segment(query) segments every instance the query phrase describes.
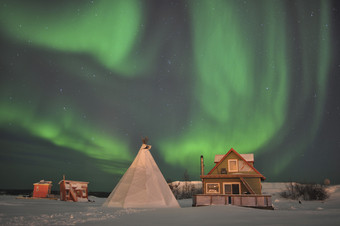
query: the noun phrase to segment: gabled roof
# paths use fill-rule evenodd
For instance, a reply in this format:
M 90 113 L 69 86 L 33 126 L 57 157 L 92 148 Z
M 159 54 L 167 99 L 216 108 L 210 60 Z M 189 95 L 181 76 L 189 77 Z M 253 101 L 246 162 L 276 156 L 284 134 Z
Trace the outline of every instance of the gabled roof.
M 249 163 L 246 159 L 241 156 L 243 155 L 241 155 L 232 148 L 228 151 L 229 152 L 225 154 L 221 160 L 217 163 L 216 164 L 212 169 L 207 175 L 211 175 L 212 172 L 225 160 L 228 155 L 232 152 L 235 154 L 242 160 L 251 168 L 263 179 L 265 179 L 265 177 L 257 170 L 250 164 Z
M 253 164 L 254 160 L 254 154 L 250 153 L 252 154 L 239 154 L 248 162 L 252 162 Z M 214 163 L 218 163 L 225 155 L 215 155 Z
M 32 184 L 35 185 L 47 185 L 52 184 L 52 181 L 50 181 L 40 180 L 39 182 Z
M 80 181 L 66 180 L 61 180 L 61 182 L 60 180 L 58 184 L 62 183 L 63 182 L 68 183 L 72 183 L 85 184 L 89 184 L 89 182 Z

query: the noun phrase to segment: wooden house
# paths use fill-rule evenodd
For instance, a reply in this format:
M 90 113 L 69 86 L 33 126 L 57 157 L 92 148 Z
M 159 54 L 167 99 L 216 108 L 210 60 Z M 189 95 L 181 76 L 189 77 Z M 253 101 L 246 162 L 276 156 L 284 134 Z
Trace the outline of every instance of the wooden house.
M 88 200 L 88 186 L 89 182 L 75 181 L 69 180 L 65 180 L 65 177 L 62 178 L 64 179 L 59 182 L 60 188 L 60 200 L 63 201 L 85 202 L 89 201 Z
M 224 155 L 215 155 L 215 165 L 206 176 L 204 173 L 204 169 L 203 156 L 201 156 L 201 175 L 203 191 L 203 194 L 194 196 L 193 201 L 193 206 L 212 205 L 223 205 L 230 204 L 242 206 L 268 208 L 272 208 L 271 195 L 262 195 L 261 188 L 261 181 L 266 179 L 259 171 L 254 168 L 254 154 L 240 154 L 232 148 Z
M 34 186 L 33 193 L 33 197 L 36 198 L 46 198 L 50 197 L 51 193 L 52 181 L 48 181 L 42 180 L 38 182 L 33 184 Z

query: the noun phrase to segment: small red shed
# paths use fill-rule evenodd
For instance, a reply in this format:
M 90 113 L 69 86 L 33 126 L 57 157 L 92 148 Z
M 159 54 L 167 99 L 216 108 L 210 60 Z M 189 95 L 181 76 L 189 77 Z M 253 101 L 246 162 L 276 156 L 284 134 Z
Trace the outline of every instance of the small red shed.
M 33 184 L 34 185 L 33 196 L 33 197 L 40 198 L 48 198 L 51 194 L 52 181 L 48 181 L 42 180 L 38 182 Z
M 59 182 L 60 188 L 60 200 L 63 201 L 85 202 L 89 201 L 88 200 L 88 183 L 90 182 L 75 181 L 69 180 L 65 180 L 65 177 L 62 178 L 64 179 Z

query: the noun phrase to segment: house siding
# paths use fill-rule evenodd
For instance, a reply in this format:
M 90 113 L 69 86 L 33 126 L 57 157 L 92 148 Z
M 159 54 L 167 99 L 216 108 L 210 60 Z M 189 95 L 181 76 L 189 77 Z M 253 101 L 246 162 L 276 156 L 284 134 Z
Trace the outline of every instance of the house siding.
M 219 195 L 220 194 L 224 194 L 223 191 L 223 183 L 240 183 L 240 194 L 244 194 L 250 192 L 246 187 L 241 180 L 237 178 L 227 179 L 220 179 L 216 178 L 208 179 L 208 178 L 203 180 L 204 191 L 206 191 L 203 193 L 207 193 L 206 190 L 206 184 L 209 183 L 218 183 L 220 187 Z M 262 194 L 261 191 L 261 182 L 260 178 L 244 178 L 244 179 L 251 187 L 255 193 L 256 194 Z
M 228 160 L 233 159 L 235 159 L 239 160 L 238 164 L 240 164 L 240 162 L 241 158 L 233 152 L 231 152 L 224 160 L 224 161 L 219 164 L 210 174 L 211 175 L 217 175 L 221 174 L 221 171 L 224 167 L 227 171 L 227 175 L 236 175 L 234 174 L 240 175 L 245 174 L 243 175 L 249 174 L 247 175 L 252 174 L 256 175 L 258 173 L 253 170 L 249 171 L 247 171 L 241 172 L 243 171 L 235 172 L 229 172 L 228 167 Z M 254 166 L 253 165 L 252 162 L 250 165 Z
M 261 180 L 260 178 L 244 178 L 244 179 L 251 187 L 255 193 L 256 194 L 262 194 L 261 189 L 262 191 Z

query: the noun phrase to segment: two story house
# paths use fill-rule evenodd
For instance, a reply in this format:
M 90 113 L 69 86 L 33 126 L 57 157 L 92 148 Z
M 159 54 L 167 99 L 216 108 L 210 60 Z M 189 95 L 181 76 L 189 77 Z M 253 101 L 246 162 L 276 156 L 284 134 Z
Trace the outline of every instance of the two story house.
M 201 156 L 201 174 L 203 193 L 193 197 L 193 206 L 212 205 L 226 205 L 230 204 L 235 205 L 252 207 L 271 208 L 272 206 L 270 195 L 262 195 L 261 181 L 266 179 L 259 171 L 254 168 L 254 154 L 240 154 L 232 148 L 224 155 L 215 155 L 215 165 L 206 176 L 204 173 L 204 169 L 203 156 Z

